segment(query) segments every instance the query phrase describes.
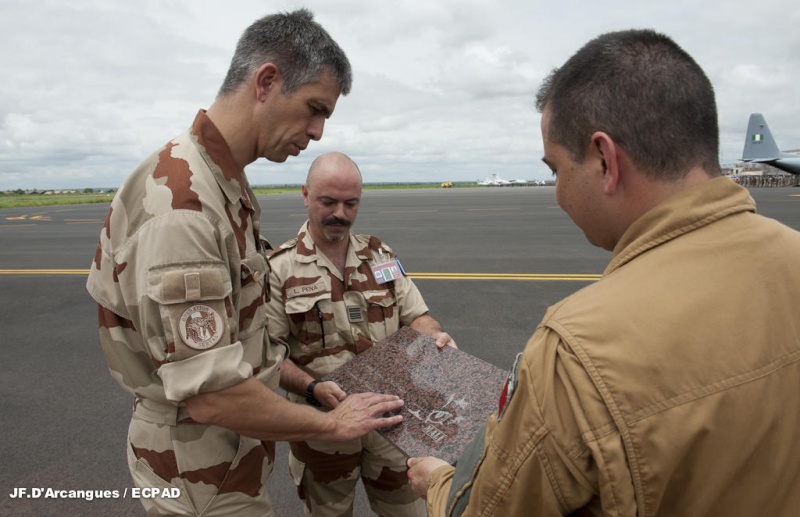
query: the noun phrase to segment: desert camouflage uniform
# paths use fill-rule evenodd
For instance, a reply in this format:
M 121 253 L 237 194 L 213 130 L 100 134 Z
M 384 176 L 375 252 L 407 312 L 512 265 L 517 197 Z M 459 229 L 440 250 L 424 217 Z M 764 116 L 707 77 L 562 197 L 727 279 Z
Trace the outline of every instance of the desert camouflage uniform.
M 193 423 L 182 401 L 198 393 L 228 388 L 254 375 L 272 389 L 276 388 L 285 347 L 271 346 L 265 326 L 269 268 L 265 257 L 268 246 L 259 236 L 260 209 L 245 176 L 236 165 L 225 140 L 202 110 L 197 116 L 190 131 L 178 137 L 143 162 L 119 190 L 108 212 L 86 287 L 98 303 L 100 342 L 112 375 L 136 399 L 129 429 L 128 463 L 137 487 L 180 488 L 180 499 L 141 499 L 150 514 L 271 515 L 271 508 L 265 484 L 274 460 L 274 444 L 245 437 L 220 427 Z
M 351 234 L 344 277 L 325 255 L 317 252 L 306 223 L 295 238 L 282 245 L 270 256 L 271 280 L 271 300 L 268 306 L 270 337 L 290 344 L 290 358 L 314 379 L 324 376 L 381 340 L 429 311 L 412 280 L 405 277 L 378 285 L 370 266 L 394 256 L 391 250 L 376 237 Z M 425 515 L 425 504 L 410 489 L 406 473 L 405 457 L 375 431 L 358 440 L 342 443 L 312 441 L 291 443 L 289 467 L 309 516 L 351 515 L 356 483 L 361 476 L 373 510 L 382 516 Z M 305 398 L 291 393 L 288 399 L 305 404 Z

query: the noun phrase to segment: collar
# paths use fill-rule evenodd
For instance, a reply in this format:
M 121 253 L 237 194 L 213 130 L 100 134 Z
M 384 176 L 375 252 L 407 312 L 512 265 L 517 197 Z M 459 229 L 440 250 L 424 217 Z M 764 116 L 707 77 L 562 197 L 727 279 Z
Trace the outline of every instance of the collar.
M 309 220 L 307 220 L 298 232 L 297 237 L 296 252 L 299 247 L 300 251 L 295 253 L 295 261 L 303 263 L 310 263 L 324 258 L 325 261 L 329 261 L 323 253 L 317 251 L 316 245 L 312 238 L 308 229 Z M 365 241 L 349 231 L 349 242 L 346 262 L 346 266 L 353 265 L 359 261 L 367 261 L 372 257 L 367 249 L 369 241 Z
M 207 115 L 205 110 L 200 109 L 194 120 L 190 132 L 191 136 L 195 140 L 200 152 L 229 203 L 236 203 L 241 199 L 243 204 L 249 209 L 254 209 L 248 194 L 249 184 L 243 170 L 238 167 L 230 149 L 222 134 Z
M 648 250 L 682 235 L 736 213 L 756 211 L 755 203 L 747 190 L 725 177 L 718 177 L 686 189 L 662 202 L 639 218 L 627 229 L 613 251 L 612 258 L 603 275 L 607 275 Z

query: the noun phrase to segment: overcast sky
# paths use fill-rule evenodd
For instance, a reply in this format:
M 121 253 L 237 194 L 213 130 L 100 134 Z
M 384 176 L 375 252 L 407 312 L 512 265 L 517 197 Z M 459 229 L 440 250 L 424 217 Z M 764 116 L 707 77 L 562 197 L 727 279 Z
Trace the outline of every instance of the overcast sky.
M 535 92 L 544 77 L 590 39 L 603 32 L 629 28 L 652 28 L 670 35 L 704 67 L 716 89 L 720 122 L 721 162 L 734 164 L 741 156 L 749 113 L 763 112 L 781 149 L 800 148 L 800 3 L 787 0 L 668 1 L 610 0 L 602 2 L 515 0 L 326 0 L 286 1 L 208 0 L 0 0 L 0 68 L 4 75 L 0 89 L 0 189 L 116 187 L 142 159 L 189 126 L 199 108 L 209 107 L 226 71 L 238 37 L 253 20 L 270 13 L 307 6 L 347 53 L 355 71 L 351 95 L 341 98 L 320 142 L 313 142 L 301 156 L 278 165 L 261 159 L 246 169 L 254 185 L 302 183 L 311 160 L 324 151 L 341 150 L 357 160 L 367 182 L 434 181 L 475 181 L 496 172 L 502 179 L 550 177 L 541 159 L 540 117 L 533 106 Z

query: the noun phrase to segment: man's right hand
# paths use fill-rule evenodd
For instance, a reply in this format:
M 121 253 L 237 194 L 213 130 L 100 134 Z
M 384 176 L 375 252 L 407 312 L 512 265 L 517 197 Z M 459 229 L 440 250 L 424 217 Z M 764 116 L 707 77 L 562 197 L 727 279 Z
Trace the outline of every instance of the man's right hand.
M 398 396 L 370 393 L 351 394 L 337 405 L 335 409 L 329 412 L 328 416 L 332 417 L 335 424 L 329 434 L 319 439 L 335 441 L 346 441 L 358 438 L 373 430 L 390 427 L 399 424 L 403 418 L 401 414 L 385 417 L 384 414 L 396 411 L 402 407 L 404 403 Z

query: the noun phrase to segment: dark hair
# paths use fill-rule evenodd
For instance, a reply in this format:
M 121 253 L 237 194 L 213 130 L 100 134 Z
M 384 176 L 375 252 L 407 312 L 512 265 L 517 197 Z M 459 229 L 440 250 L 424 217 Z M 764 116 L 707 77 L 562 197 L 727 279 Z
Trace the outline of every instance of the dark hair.
M 714 90 L 706 75 L 692 57 L 668 37 L 651 30 L 628 30 L 604 34 L 592 40 L 577 52 L 560 68 L 554 70 L 541 86 L 536 96 L 536 107 L 541 112 L 548 108 L 548 139 L 565 147 L 576 161 L 582 161 L 592 133 L 604 131 L 626 151 L 637 166 L 650 176 L 667 180 L 681 178 L 693 167 L 699 165 L 710 175 L 721 174 L 718 158 L 719 134 Z
M 282 91 L 287 94 L 291 93 L 301 86 L 317 79 L 324 68 L 332 74 L 339 84 L 342 95 L 348 95 L 352 85 L 352 73 L 349 61 L 344 52 L 321 25 L 313 20 L 313 15 L 308 9 L 300 9 L 293 12 L 269 15 L 258 20 L 248 27 L 240 38 L 225 79 L 219 91 L 219 96 L 224 96 L 233 92 L 263 64 L 269 62 L 274 63 L 280 71 L 284 80 Z

